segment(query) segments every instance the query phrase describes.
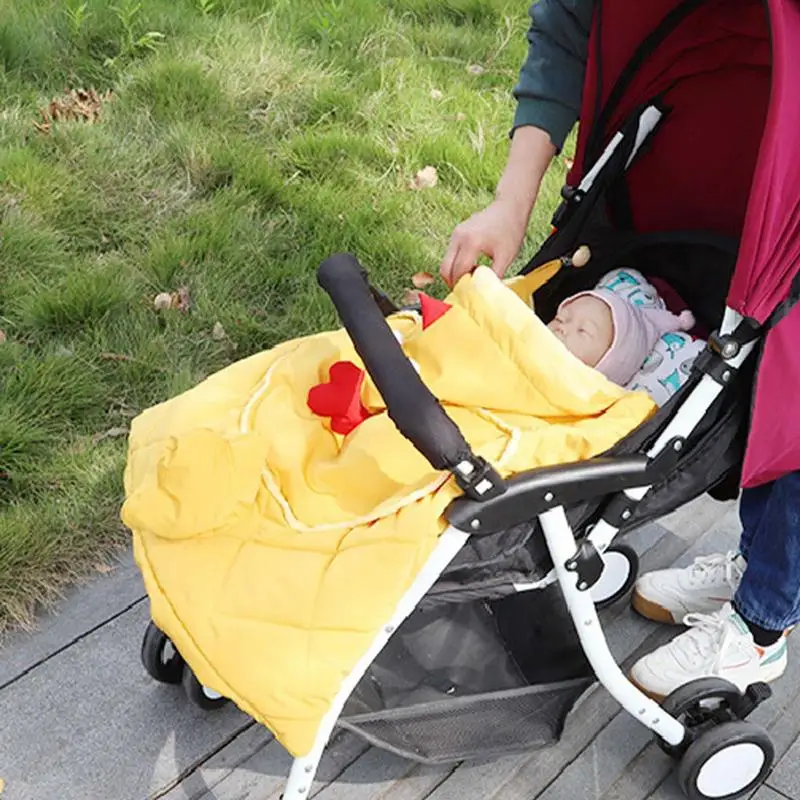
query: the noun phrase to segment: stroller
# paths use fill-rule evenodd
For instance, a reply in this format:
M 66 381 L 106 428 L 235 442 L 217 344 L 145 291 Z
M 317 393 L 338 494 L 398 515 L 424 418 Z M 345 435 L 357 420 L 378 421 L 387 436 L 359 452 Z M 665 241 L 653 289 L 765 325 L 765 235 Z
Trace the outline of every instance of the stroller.
M 553 220 L 554 230 L 525 272 L 562 258 L 565 266 L 533 297 L 537 313 L 548 322 L 563 298 L 588 287 L 620 261 L 670 285 L 712 333 L 685 386 L 649 420 L 600 458 L 523 472 L 504 481 L 488 461 L 478 458 L 407 359 L 384 319 L 398 309 L 370 284 L 354 256 L 335 255 L 320 266 L 319 277 L 398 428 L 438 470 L 450 470 L 464 493 L 445 512 L 449 525 L 414 583 L 341 689 L 318 731 L 312 751 L 294 761 L 283 800 L 306 800 L 324 749 L 337 724 L 408 758 L 434 764 L 522 751 L 557 741 L 569 710 L 596 680 L 656 737 L 662 748 L 679 762 L 679 783 L 690 798 L 744 797 L 761 783 L 771 768 L 774 750 L 765 732 L 745 719 L 771 692 L 761 683 L 742 691 L 722 680 L 706 679 L 686 685 L 658 704 L 630 683 L 614 660 L 602 631 L 597 610 L 625 596 L 637 576 L 637 553 L 618 541 L 625 533 L 708 492 L 719 499 L 734 498 L 741 483 L 757 483 L 798 468 L 796 448 L 780 447 L 764 415 L 765 393 L 792 358 L 800 375 L 797 353 L 784 345 L 800 333 L 795 303 L 800 296 L 800 166 L 792 158 L 800 108 L 790 77 L 800 65 L 800 5 L 794 0 L 655 1 L 640 5 L 604 0 L 596 8 L 576 162 Z M 143 638 L 142 661 L 154 679 L 184 684 L 191 698 L 208 709 L 226 701 L 200 685 L 152 622 Z M 690 146 L 692 136 L 708 131 L 711 119 L 731 131 L 707 153 Z M 574 268 L 566 255 L 585 243 L 594 253 L 588 267 Z M 773 407 L 771 428 L 797 433 L 797 422 L 776 425 Z M 759 371 L 753 409 L 751 403 L 757 358 Z

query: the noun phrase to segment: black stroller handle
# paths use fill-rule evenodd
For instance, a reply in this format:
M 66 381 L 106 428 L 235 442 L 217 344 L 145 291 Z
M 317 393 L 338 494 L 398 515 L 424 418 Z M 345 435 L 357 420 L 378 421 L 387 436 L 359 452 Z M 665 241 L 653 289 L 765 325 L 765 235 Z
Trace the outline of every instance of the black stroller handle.
M 404 352 L 382 313 L 367 279 L 366 272 L 353 255 L 340 252 L 326 259 L 318 268 L 318 282 L 331 298 L 342 324 L 347 331 L 359 356 L 385 402 L 388 414 L 398 429 L 437 470 L 450 470 L 468 496 L 481 500 L 500 494 L 506 489 L 503 481 L 490 464 L 474 454 L 457 425 L 448 416 L 437 399 L 424 383 Z

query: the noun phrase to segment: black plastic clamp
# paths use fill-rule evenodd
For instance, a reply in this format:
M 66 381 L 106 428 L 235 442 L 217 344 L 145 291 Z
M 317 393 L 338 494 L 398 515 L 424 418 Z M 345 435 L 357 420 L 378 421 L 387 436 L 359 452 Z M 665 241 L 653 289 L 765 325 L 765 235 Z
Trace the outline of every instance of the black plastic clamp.
M 772 697 L 773 692 L 768 684 L 761 682 L 751 684 L 741 696 L 733 701 L 730 705 L 732 711 L 738 719 L 743 720 L 747 718 L 754 710 L 764 702 Z
M 692 370 L 711 377 L 718 383 L 723 386 L 728 386 L 732 384 L 738 373 L 738 369 L 725 361 L 721 352 L 711 345 L 711 341 L 709 339 L 709 347 L 700 353 L 693 365 Z M 734 342 L 732 343 L 736 348 L 734 355 L 738 352 L 738 343 Z M 728 345 L 722 344 L 722 348 Z
M 679 460 L 685 446 L 685 439 L 681 437 L 672 437 L 658 455 L 650 460 L 648 468 L 648 479 L 651 484 L 656 484 L 665 476 L 673 471 Z M 606 504 L 601 514 L 601 519 L 618 530 L 620 530 L 631 521 L 639 502 L 629 496 L 623 491 L 612 496 Z
M 551 221 L 554 228 L 560 228 L 577 205 L 581 203 L 585 195 L 585 192 L 575 187 L 565 184 L 561 189 L 561 193 L 562 201 L 556 209 Z
M 467 497 L 477 501 L 484 501 L 503 494 L 507 489 L 501 476 L 490 463 L 480 456 L 471 455 L 451 469 L 457 483 Z
M 579 591 L 586 591 L 596 584 L 601 577 L 604 567 L 602 556 L 591 541 L 584 539 L 580 544 L 575 555 L 565 563 L 565 567 L 567 571 L 576 573 L 578 578 L 577 587 Z

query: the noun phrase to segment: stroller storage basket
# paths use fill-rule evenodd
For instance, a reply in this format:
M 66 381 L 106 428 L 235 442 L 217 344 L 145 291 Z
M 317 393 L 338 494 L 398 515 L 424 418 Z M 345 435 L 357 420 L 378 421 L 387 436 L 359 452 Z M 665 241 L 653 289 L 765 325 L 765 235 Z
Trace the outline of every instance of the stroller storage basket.
M 418 762 L 439 763 L 525 751 L 551 744 L 559 738 L 567 715 L 575 702 L 594 681 L 557 586 L 545 590 L 514 596 L 490 604 L 481 600 L 424 611 L 416 610 L 396 632 L 353 692 L 339 724 L 375 744 Z

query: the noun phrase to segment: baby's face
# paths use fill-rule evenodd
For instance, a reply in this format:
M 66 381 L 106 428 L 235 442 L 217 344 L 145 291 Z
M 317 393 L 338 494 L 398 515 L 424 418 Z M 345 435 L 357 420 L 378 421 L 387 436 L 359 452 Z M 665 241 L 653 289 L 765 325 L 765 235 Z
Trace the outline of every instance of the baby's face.
M 565 303 L 548 327 L 565 345 L 567 349 L 588 366 L 595 367 L 610 348 L 613 340 L 613 320 L 609 306 L 598 298 L 591 296 L 584 296 Z

